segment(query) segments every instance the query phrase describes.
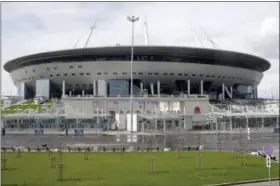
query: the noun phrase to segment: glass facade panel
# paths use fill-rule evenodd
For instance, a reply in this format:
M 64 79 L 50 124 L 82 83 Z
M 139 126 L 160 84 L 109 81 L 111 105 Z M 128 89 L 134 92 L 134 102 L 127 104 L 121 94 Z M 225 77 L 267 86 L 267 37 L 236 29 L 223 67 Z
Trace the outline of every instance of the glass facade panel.
M 115 96 L 119 95 L 124 96 L 128 96 L 129 94 L 129 84 L 128 80 L 109 80 L 108 85 L 109 83 L 109 96 Z

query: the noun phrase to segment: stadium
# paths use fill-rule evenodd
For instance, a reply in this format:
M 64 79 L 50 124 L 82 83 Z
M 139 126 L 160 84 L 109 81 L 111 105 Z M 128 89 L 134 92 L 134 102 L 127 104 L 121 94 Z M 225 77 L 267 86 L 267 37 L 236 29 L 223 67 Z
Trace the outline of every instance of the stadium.
M 135 132 L 185 132 L 198 128 L 203 128 L 209 130 L 232 130 L 239 127 L 274 127 L 278 125 L 279 101 L 267 102 L 258 100 L 258 94 L 257 87 L 261 80 L 264 72 L 270 68 L 270 63 L 266 60 L 256 56 L 236 52 L 214 49 L 162 46 L 134 46 L 133 65 L 131 72 L 131 46 L 117 46 L 110 47 L 83 48 L 40 53 L 22 57 L 9 61 L 4 65 L 4 69 L 9 73 L 17 88 L 19 97 L 15 100 L 16 104 L 1 110 L 4 115 L 2 126 L 7 129 L 18 130 L 37 129 L 67 131 L 81 129 L 85 131 L 103 131 L 113 130 Z M 229 119 L 229 112 L 237 115 Z
M 133 94 L 141 96 L 145 93 L 152 96 L 157 95 L 177 95 L 181 93 L 209 95 L 213 99 L 222 99 L 231 98 L 240 99 L 257 98 L 257 86 L 263 77 L 263 73 L 270 68 L 270 62 L 255 56 L 235 52 L 198 48 L 176 47 L 150 46 L 134 46 L 133 81 Z M 131 47 L 127 46 L 116 46 L 114 47 L 107 47 L 76 49 L 42 53 L 21 57 L 8 62 L 4 65 L 4 69 L 10 73 L 12 79 L 17 87 L 20 96 L 25 99 L 37 97 L 58 98 L 65 96 L 90 95 L 97 96 L 126 96 L 130 95 L 130 59 Z

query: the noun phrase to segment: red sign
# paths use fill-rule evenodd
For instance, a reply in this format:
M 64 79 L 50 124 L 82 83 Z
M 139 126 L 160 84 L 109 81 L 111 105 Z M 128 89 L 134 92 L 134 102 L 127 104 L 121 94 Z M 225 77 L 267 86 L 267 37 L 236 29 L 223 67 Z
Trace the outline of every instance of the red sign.
M 195 107 L 194 112 L 196 114 L 200 114 L 201 112 L 199 107 L 197 107 L 199 106 Z

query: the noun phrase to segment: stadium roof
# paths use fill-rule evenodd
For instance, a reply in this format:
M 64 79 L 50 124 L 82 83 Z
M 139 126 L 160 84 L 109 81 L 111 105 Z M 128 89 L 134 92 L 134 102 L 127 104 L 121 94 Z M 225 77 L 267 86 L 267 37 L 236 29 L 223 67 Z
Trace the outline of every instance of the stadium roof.
M 237 67 L 264 72 L 270 68 L 270 63 L 266 60 L 259 57 L 247 54 L 236 52 L 213 49 L 197 48 L 185 47 L 163 46 L 134 46 L 134 56 L 166 56 L 175 58 L 173 62 L 179 62 L 194 63 L 219 65 Z M 54 51 L 34 54 L 17 58 L 13 60 L 9 61 L 4 65 L 4 69 L 9 72 L 31 65 L 63 61 L 64 62 L 73 62 L 90 60 L 92 61 L 97 59 L 97 57 L 104 57 L 109 56 L 113 57 L 124 56 L 128 57 L 122 60 L 129 60 L 131 50 L 131 46 L 113 46 L 111 47 L 102 47 L 90 48 L 74 49 Z M 111 61 L 116 60 L 120 60 L 117 58 L 110 58 Z M 156 60 L 148 60 L 146 61 L 158 61 Z

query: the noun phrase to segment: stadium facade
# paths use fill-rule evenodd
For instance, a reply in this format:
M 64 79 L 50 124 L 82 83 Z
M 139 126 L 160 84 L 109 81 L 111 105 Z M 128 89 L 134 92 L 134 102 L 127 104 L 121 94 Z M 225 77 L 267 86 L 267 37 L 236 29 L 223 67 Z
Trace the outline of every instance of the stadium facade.
M 235 52 L 212 49 L 181 47 L 153 46 L 135 46 L 134 51 L 133 74 L 133 95 L 138 96 L 146 94 L 150 96 L 167 95 L 191 94 L 206 95 L 213 99 L 226 99 L 228 98 L 239 99 L 258 98 L 257 87 L 263 77 L 263 73 L 270 68 L 270 63 L 264 59 L 252 55 Z M 56 98 L 71 96 L 86 96 L 90 95 L 94 96 L 111 97 L 120 96 L 124 97 L 130 95 L 130 64 L 131 46 L 114 46 L 112 47 L 102 47 L 64 50 L 51 52 L 40 53 L 22 57 L 9 61 L 4 65 L 4 69 L 9 72 L 12 79 L 17 88 L 19 96 L 25 99 L 37 97 Z

